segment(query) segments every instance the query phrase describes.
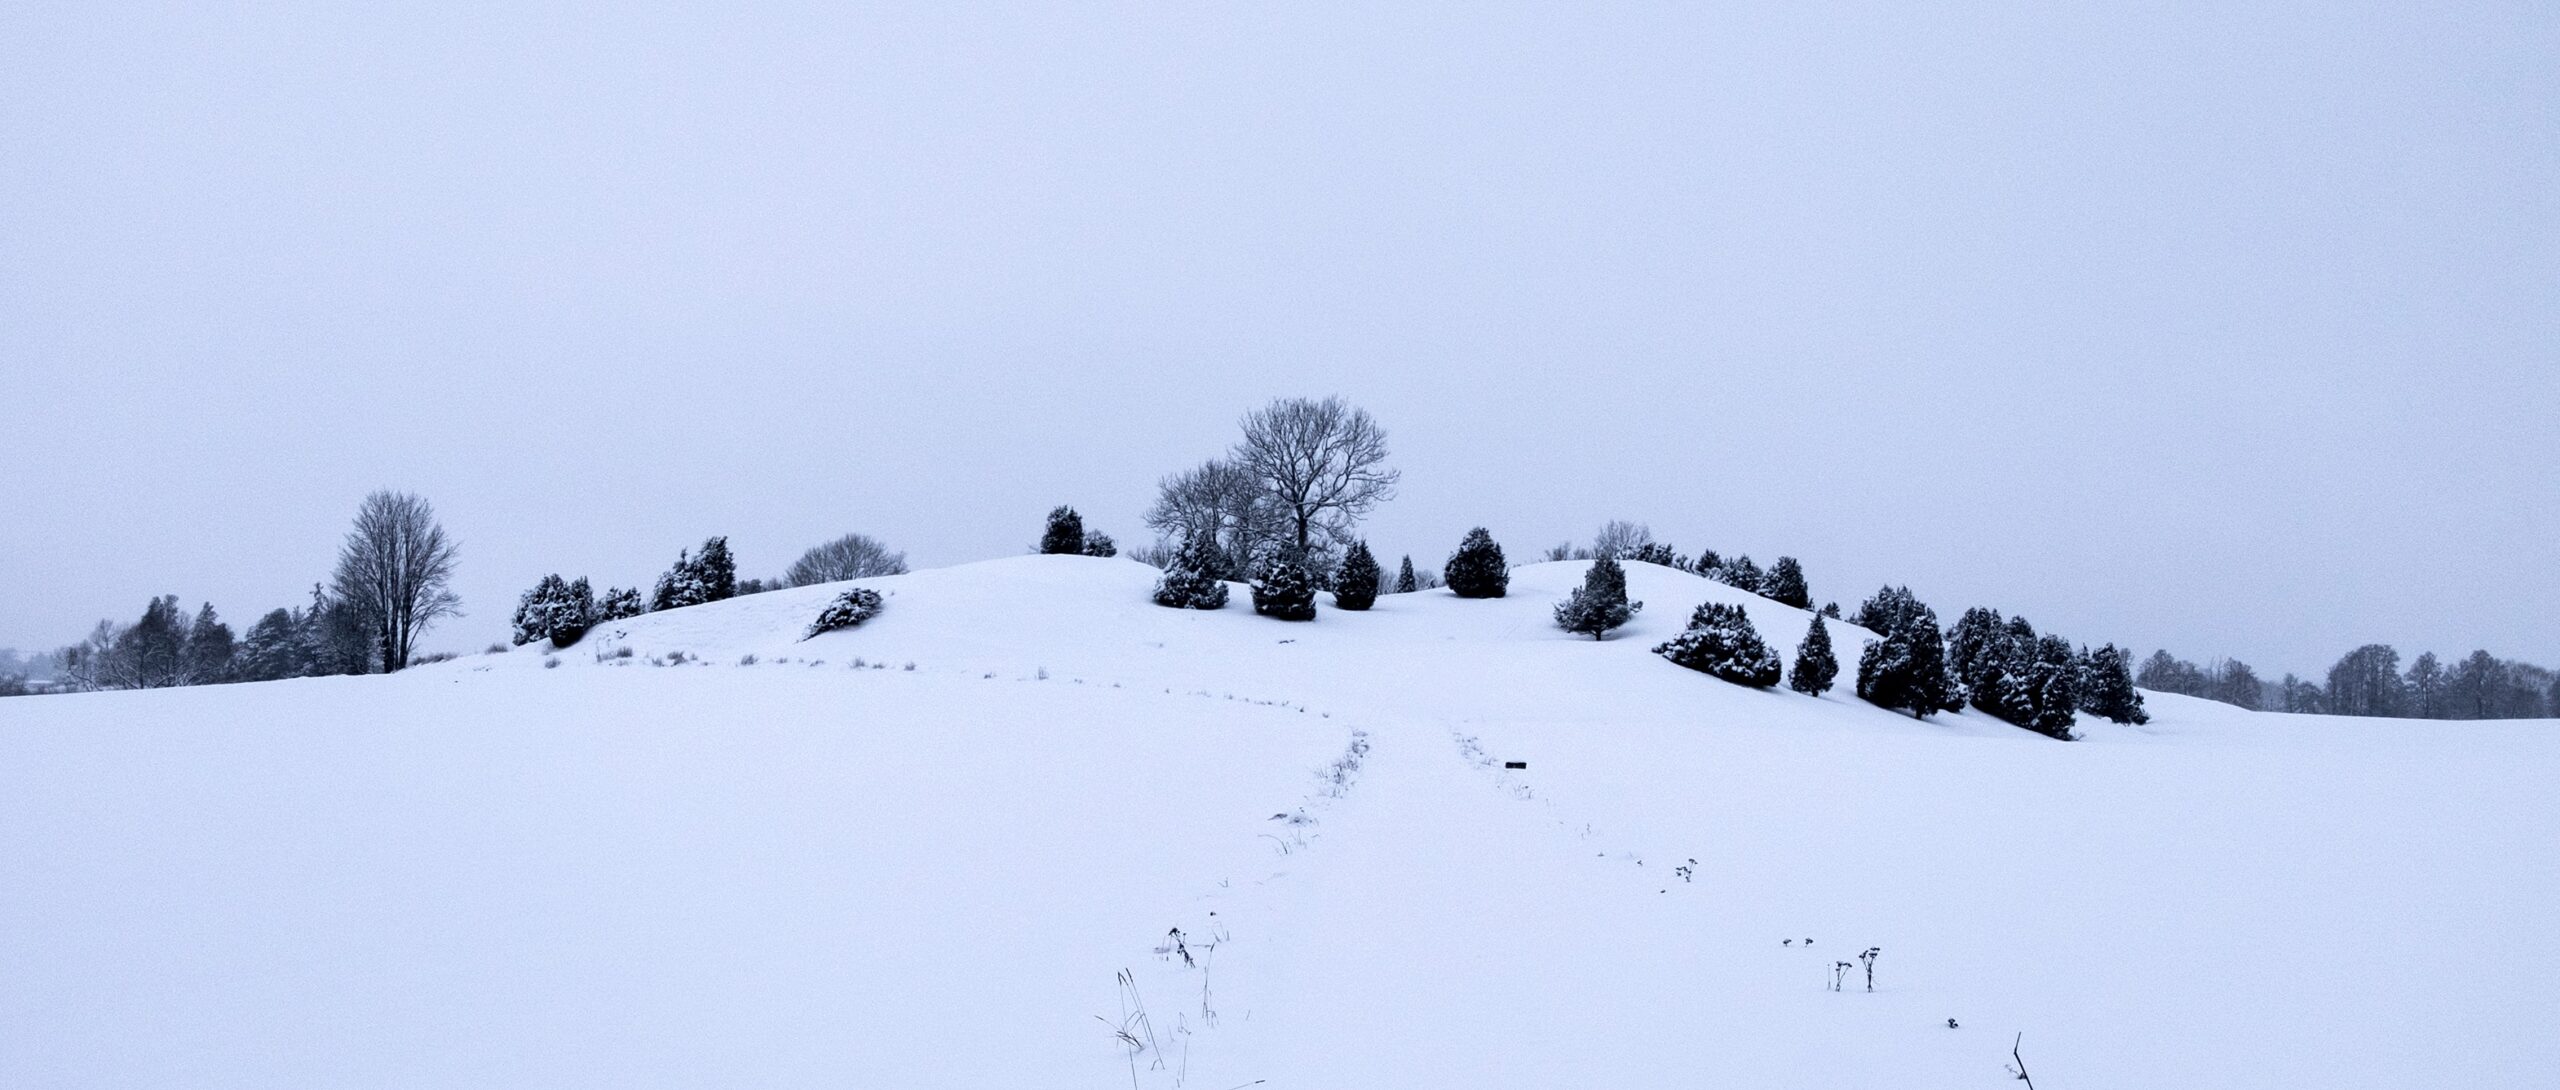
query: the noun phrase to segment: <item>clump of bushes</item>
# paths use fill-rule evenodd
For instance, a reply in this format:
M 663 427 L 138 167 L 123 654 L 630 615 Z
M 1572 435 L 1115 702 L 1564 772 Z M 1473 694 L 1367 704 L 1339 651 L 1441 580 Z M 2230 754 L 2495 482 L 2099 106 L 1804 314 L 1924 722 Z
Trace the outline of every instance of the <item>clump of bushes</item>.
M 1758 688 L 1772 687 L 1780 681 L 1782 668 L 1777 654 L 1765 644 L 1741 606 L 1710 602 L 1697 606 L 1686 630 L 1653 650 L 1675 664 L 1737 684 Z
M 1468 532 L 1457 551 L 1453 553 L 1444 566 L 1443 580 L 1452 592 L 1461 598 L 1500 598 L 1507 593 L 1508 567 L 1501 547 L 1493 541 L 1487 529 L 1478 526 Z
M 803 640 L 828 632 L 855 627 L 879 614 L 885 606 L 884 600 L 878 591 L 868 588 L 857 587 L 846 590 L 834 598 L 813 620 Z
M 522 596 L 513 617 L 513 641 L 520 645 L 548 639 L 558 648 L 572 645 L 596 622 L 597 608 L 588 580 L 583 577 L 571 582 L 551 573 Z

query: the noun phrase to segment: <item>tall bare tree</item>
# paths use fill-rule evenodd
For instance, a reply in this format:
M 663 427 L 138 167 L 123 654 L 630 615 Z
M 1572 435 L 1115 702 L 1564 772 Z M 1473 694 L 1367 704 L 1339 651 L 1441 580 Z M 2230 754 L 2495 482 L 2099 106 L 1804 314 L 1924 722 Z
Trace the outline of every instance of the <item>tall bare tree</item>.
M 402 670 L 409 662 L 418 634 L 438 619 L 459 615 L 459 599 L 449 588 L 459 549 L 447 536 L 427 501 L 412 494 L 377 491 L 366 497 L 341 550 L 333 580 L 335 597 L 354 610 L 366 627 L 383 671 Z
M 902 552 L 893 551 L 876 539 L 862 533 L 852 533 L 809 549 L 785 573 L 784 582 L 795 587 L 860 578 L 904 574 L 908 571 Z
M 1244 434 L 1230 458 L 1253 475 L 1281 509 L 1292 543 L 1302 556 L 1349 544 L 1355 523 L 1381 502 L 1391 498 L 1400 473 L 1384 465 L 1388 453 L 1385 434 L 1367 412 L 1332 396 L 1320 400 L 1282 399 L 1247 414 L 1242 422 Z

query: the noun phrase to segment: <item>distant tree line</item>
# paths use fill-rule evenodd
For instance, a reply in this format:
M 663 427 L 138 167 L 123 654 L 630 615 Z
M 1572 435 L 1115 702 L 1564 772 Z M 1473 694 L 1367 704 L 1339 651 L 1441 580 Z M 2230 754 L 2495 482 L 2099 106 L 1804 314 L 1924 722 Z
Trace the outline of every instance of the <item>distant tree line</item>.
M 410 494 L 380 491 L 366 497 L 342 545 L 330 579 L 314 586 L 307 606 L 271 610 L 240 635 L 224 622 L 210 602 L 189 613 L 174 594 L 153 598 L 131 624 L 102 619 L 85 640 L 55 652 L 50 670 L 61 687 L 71 690 L 134 689 L 273 680 L 306 676 L 394 672 L 413 664 L 417 638 L 436 621 L 458 614 L 459 601 L 449 588 L 458 551 L 425 500 Z
M 2398 650 L 2389 644 L 2368 644 L 2346 653 L 2318 681 L 2287 674 L 2275 682 L 2263 681 L 2247 663 L 2226 659 L 2199 666 L 2160 649 L 2145 661 L 2136 681 L 2144 688 L 2216 700 L 2245 708 L 2315 714 L 2454 720 L 2560 717 L 2560 676 L 2547 668 L 2478 650 L 2448 664 L 2431 652 L 2422 653 L 2403 670 Z

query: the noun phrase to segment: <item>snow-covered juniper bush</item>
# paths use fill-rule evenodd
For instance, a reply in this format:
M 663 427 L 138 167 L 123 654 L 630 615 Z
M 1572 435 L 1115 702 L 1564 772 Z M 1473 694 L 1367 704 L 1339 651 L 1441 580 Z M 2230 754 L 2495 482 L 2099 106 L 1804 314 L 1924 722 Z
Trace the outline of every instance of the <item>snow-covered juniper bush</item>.
M 1382 571 L 1364 540 L 1354 542 L 1346 554 L 1334 581 L 1333 592 L 1336 608 L 1351 611 L 1363 611 L 1372 607 L 1378 594 Z
M 1443 579 L 1453 593 L 1462 598 L 1499 598 L 1507 594 L 1508 568 L 1501 548 L 1482 526 L 1470 530 L 1444 566 Z
M 1081 517 L 1072 506 L 1060 505 L 1049 513 L 1039 549 L 1042 554 L 1081 554 L 1084 550 L 1085 536 Z
M 1266 563 L 1252 586 L 1253 607 L 1257 614 L 1292 621 L 1312 620 L 1316 614 L 1314 596 L 1316 591 L 1313 578 L 1304 566 L 1291 557 L 1281 556 Z
M 804 640 L 823 633 L 854 627 L 879 614 L 885 606 L 884 598 L 878 591 L 868 588 L 849 588 L 834 598 L 813 620 L 804 636 Z
M 1153 592 L 1152 599 L 1156 604 L 1168 607 L 1207 610 L 1221 609 L 1226 604 L 1228 593 L 1225 583 L 1217 577 L 1226 562 L 1214 533 L 1203 530 L 1190 536 L 1168 562 Z
M 1604 554 L 1591 562 L 1583 584 L 1554 607 L 1555 623 L 1568 632 L 1591 635 L 1595 640 L 1604 639 L 1607 632 L 1624 624 L 1643 608 L 1643 603 L 1628 601 L 1625 571 L 1614 555 Z
M 1809 627 L 1805 638 L 1799 645 L 1796 656 L 1788 677 L 1788 686 L 1796 692 L 1818 697 L 1833 686 L 1839 668 L 1823 616 L 1817 613 Z
M 1782 669 L 1777 654 L 1763 642 L 1742 606 L 1710 602 L 1697 606 L 1686 630 L 1653 650 L 1678 665 L 1706 673 L 1735 684 L 1763 688 L 1778 684 Z

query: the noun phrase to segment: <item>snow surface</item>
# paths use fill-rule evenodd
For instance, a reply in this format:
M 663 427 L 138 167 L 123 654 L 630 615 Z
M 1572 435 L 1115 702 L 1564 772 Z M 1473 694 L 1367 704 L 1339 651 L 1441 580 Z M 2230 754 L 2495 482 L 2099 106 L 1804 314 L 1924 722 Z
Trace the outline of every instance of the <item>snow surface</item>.
M 1741 690 L 1650 655 L 1701 600 L 1738 602 L 1790 660 L 1809 615 L 1677 571 L 1628 565 L 1643 613 L 1604 643 L 1557 632 L 1548 617 L 1585 565 L 1526 565 L 1502 601 L 1421 592 L 1297 625 L 1252 616 L 1151 606 L 1152 570 L 1126 560 L 1028 556 L 873 580 L 888 610 L 859 629 L 798 639 L 838 583 L 613 622 L 570 649 L 471 657 L 394 676 L 0 701 L 0 1086 L 694 1086 L 1107 1087 L 1990 1086 L 2006 1082 L 2013 1034 L 2041 1087 L 2542 1085 L 2560 1065 L 2560 1006 L 2542 975 L 2558 959 L 2560 722 L 2422 723 L 2259 714 L 2152 692 L 2146 728 L 2082 721 L 2088 741 L 2063 745 L 1975 714 L 1911 721 L 1850 698 Z M 1829 966 L 1880 946 L 1873 994 L 1855 965 L 1836 994 Z M 1866 633 L 1833 621 L 1845 683 Z

